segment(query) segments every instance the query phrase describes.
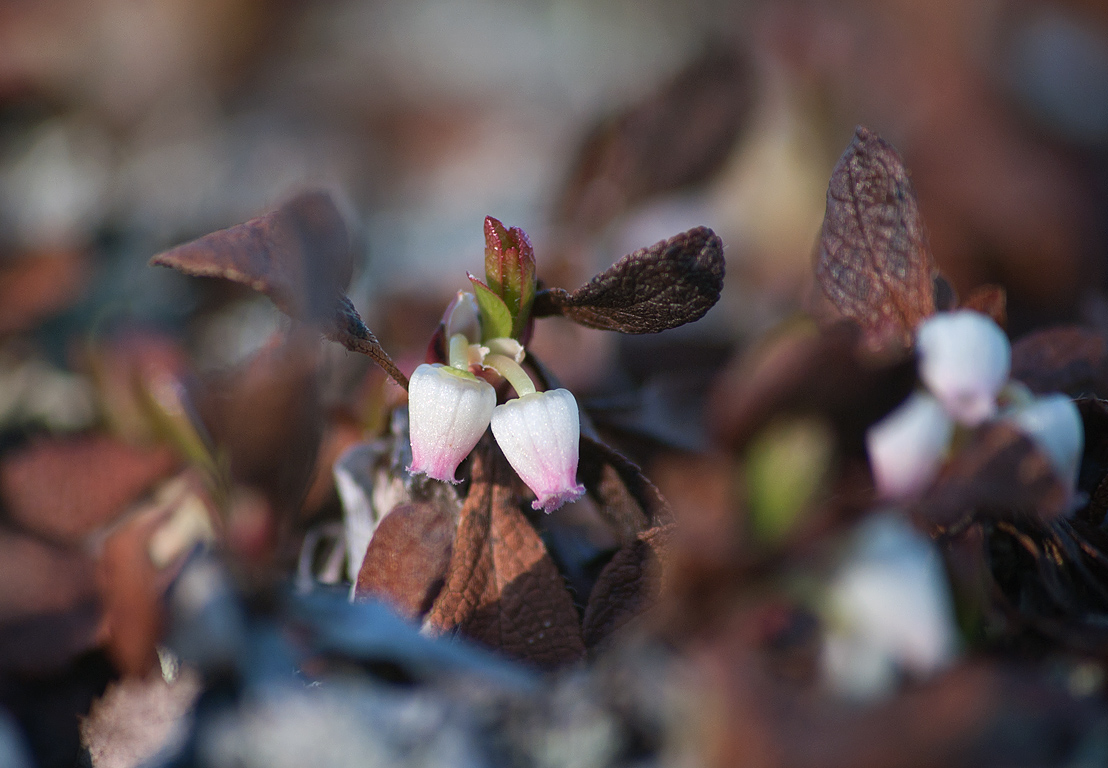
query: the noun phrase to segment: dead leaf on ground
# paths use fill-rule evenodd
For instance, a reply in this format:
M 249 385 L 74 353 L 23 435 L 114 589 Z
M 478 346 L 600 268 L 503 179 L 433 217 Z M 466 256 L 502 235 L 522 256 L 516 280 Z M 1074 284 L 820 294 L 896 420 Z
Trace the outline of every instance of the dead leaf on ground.
M 86 554 L 78 551 L 46 544 L 28 537 L 8 532 L 0 532 L 0 581 L 4 586 L 0 591 L 0 669 L 38 671 L 58 667 L 98 644 L 101 611 L 95 588 L 94 563 Z
M 179 460 L 168 448 L 139 449 L 106 435 L 89 434 L 75 437 L 42 439 L 6 456 L 0 464 L 0 489 L 8 514 L 12 520 L 27 529 L 61 542 L 76 542 L 123 513 L 127 506 L 169 474 Z
M 578 617 L 563 579 L 533 527 L 518 508 L 520 500 L 513 487 L 515 479 L 507 462 L 487 437 L 472 453 L 470 488 L 461 512 L 446 581 L 426 620 L 439 633 L 454 631 L 506 654 L 545 667 L 555 667 L 582 659 L 585 651 Z
M 913 514 L 920 525 L 935 534 L 958 530 L 979 519 L 1013 519 L 1023 517 L 1046 522 L 1056 519 L 1066 511 L 1068 495 L 1051 462 L 1029 437 L 1009 422 L 995 421 L 977 428 L 951 459 L 947 461 L 930 490 L 915 506 Z
M 593 649 L 636 618 L 644 614 L 658 603 L 664 588 L 667 553 L 673 530 L 673 525 L 652 527 L 640 534 L 632 544 L 626 545 L 614 555 L 601 573 L 590 595 L 582 621 L 582 634 L 586 647 Z
M 443 587 L 451 559 L 456 522 L 448 510 L 439 505 L 418 502 L 396 506 L 380 521 L 371 540 L 360 570 L 355 588 L 355 596 L 360 599 L 376 597 L 387 601 L 402 615 L 414 620 L 426 613 Z
M 863 327 L 868 344 L 876 350 L 894 342 L 910 347 L 917 325 L 935 311 L 932 282 L 934 262 L 925 240 L 922 220 L 907 169 L 894 147 L 860 125 L 852 142 L 833 170 L 827 194 L 827 209 L 822 230 L 816 273 L 818 286 L 842 316 L 852 318 Z
M 1093 394 L 1108 395 L 1108 341 L 1100 332 L 1078 326 L 1062 326 L 1037 331 L 1021 338 L 1012 347 L 1011 377 L 1026 384 L 1036 394 L 1064 392 L 1072 397 Z
M 160 571 L 150 557 L 151 541 L 155 534 L 170 518 L 174 510 L 172 506 L 155 505 L 140 512 L 129 519 L 110 535 L 105 542 L 97 566 L 97 582 L 101 592 L 108 635 L 107 651 L 115 666 L 125 675 L 144 676 L 157 666 L 156 644 L 161 637 L 166 616 L 162 597 L 169 584 L 172 571 Z
M 58 251 L 4 260 L 0 266 L 0 335 L 32 328 L 46 318 L 75 302 L 89 282 L 87 254 L 78 251 Z

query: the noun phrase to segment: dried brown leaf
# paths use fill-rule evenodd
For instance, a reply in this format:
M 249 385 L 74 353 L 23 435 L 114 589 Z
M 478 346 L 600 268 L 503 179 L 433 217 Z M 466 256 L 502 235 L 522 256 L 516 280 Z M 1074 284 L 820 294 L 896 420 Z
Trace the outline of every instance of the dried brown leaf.
M 442 588 L 450 565 L 456 523 L 448 510 L 430 503 L 413 503 L 396 506 L 381 521 L 375 530 L 358 575 L 355 591 L 356 598 L 379 598 L 387 601 L 403 615 L 415 620 L 427 612 Z
M 31 328 L 44 319 L 75 302 L 90 283 L 88 274 L 89 268 L 87 254 L 79 251 L 63 250 L 8 260 L 0 268 L 0 332 L 5 334 Z
M 170 518 L 172 507 L 153 507 L 131 518 L 106 540 L 98 565 L 98 578 L 108 630 L 108 654 L 117 668 L 125 674 L 144 676 L 157 665 L 156 645 L 162 634 L 165 610 L 161 598 L 168 585 L 169 578 L 157 569 L 149 555 L 150 542 L 155 532 Z
M 283 312 L 294 318 L 317 322 L 330 320 L 335 310 L 335 302 L 345 291 L 351 277 L 353 264 L 346 225 L 330 196 L 323 192 L 311 191 L 296 196 L 274 211 L 236 226 L 212 233 L 153 257 L 151 264 L 171 267 L 190 275 L 223 278 L 246 285 L 270 297 Z
M 541 290 L 534 300 L 533 315 L 540 316 L 560 314 L 584 326 L 632 334 L 655 333 L 698 320 L 718 301 L 723 284 L 724 271 L 723 244 L 719 237 L 707 227 L 697 227 L 623 257 L 611 267 L 571 293 L 559 288 Z
M 673 529 L 672 525 L 653 527 L 643 532 L 633 541 L 616 553 L 602 571 L 588 600 L 582 623 L 583 640 L 588 648 L 594 648 L 630 622 L 645 613 L 657 603 L 662 593 L 666 555 Z
M 0 670 L 39 670 L 59 666 L 96 645 L 101 614 L 95 587 L 94 564 L 83 552 L 45 544 L 28 537 L 0 531 L 0 581 L 4 586 L 0 591 Z
M 1100 332 L 1077 326 L 1063 326 L 1038 331 L 1023 337 L 1012 346 L 1012 378 L 1022 381 L 1035 393 L 1064 392 L 1074 397 L 1086 394 L 1108 394 L 1108 341 Z
M 868 343 L 877 349 L 891 342 L 910 346 L 917 324 L 935 311 L 932 278 L 935 267 L 925 237 L 916 198 L 905 166 L 894 147 L 860 125 L 852 142 L 835 167 L 830 182 L 816 270 L 817 283 L 841 315 L 854 319 L 863 327 Z
M 246 285 L 268 296 L 280 309 L 291 317 L 318 326 L 326 336 L 350 349 L 368 355 L 406 388 L 407 381 L 365 325 L 345 294 L 353 269 L 348 230 L 336 205 L 326 192 L 310 191 L 296 196 L 272 212 L 233 227 L 215 232 L 153 257 L 149 263 L 174 268 L 189 275 L 222 278 Z
M 315 340 L 304 334 L 293 333 L 286 337 L 278 337 L 240 367 L 218 373 L 205 382 L 199 397 L 199 410 L 216 445 L 229 456 L 231 473 L 236 480 L 261 490 L 272 507 L 287 523 L 303 501 L 311 479 L 322 436 L 322 408 L 320 403 L 318 373 L 318 350 Z
M 11 519 L 27 529 L 61 542 L 75 542 L 124 513 L 127 506 L 168 474 L 179 460 L 166 448 L 150 450 L 138 449 L 106 435 L 86 435 L 77 437 L 42 439 L 9 455 L 0 464 L 0 493 Z
M 1022 517 L 1044 521 L 1056 519 L 1066 511 L 1067 494 L 1050 461 L 1028 436 L 1011 424 L 997 420 L 978 428 L 946 464 L 926 497 L 916 504 L 914 514 L 919 523 L 937 533 L 958 530 L 977 519 L 1010 519 Z
M 742 52 L 731 49 L 712 50 L 680 72 L 669 84 L 623 113 L 598 125 L 578 149 L 574 165 L 558 202 L 558 219 L 572 227 L 596 232 L 629 206 L 650 197 L 704 181 L 723 166 L 746 123 L 753 104 L 753 70 Z
M 487 439 L 473 452 L 470 489 L 462 509 L 446 581 L 426 620 L 437 632 L 459 631 L 462 635 L 514 657 L 548 668 L 576 661 L 585 654 L 578 617 L 564 581 L 536 532 L 520 511 L 511 469 L 498 450 Z
M 659 491 L 634 463 L 601 441 L 582 435 L 580 442 L 580 458 L 578 477 L 598 503 L 598 512 L 611 528 L 623 546 L 634 542 L 640 533 L 653 526 L 664 525 L 670 523 L 670 510 L 668 504 Z

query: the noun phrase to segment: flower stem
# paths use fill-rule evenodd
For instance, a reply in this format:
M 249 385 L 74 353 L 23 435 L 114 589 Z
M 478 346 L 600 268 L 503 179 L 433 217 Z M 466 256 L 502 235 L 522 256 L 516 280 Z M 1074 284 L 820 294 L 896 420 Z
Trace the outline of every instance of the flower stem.
M 500 354 L 489 354 L 483 364 L 494 369 L 510 383 L 520 397 L 536 392 L 535 386 L 523 368 L 511 358 Z

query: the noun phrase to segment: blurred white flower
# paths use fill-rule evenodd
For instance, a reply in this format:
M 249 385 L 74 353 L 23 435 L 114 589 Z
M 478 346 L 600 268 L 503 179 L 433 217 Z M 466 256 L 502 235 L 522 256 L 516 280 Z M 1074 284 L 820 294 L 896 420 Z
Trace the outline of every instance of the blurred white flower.
M 937 400 L 929 394 L 917 391 L 896 409 L 867 431 L 866 442 L 871 466 L 877 490 L 882 497 L 893 499 L 909 496 L 924 490 L 934 479 L 945 457 L 954 429 L 954 423 Z
M 920 325 L 917 335 L 917 352 L 919 359 L 919 374 L 925 384 L 955 420 L 968 426 L 975 426 L 996 415 L 998 393 L 1008 378 L 1011 360 L 1011 350 L 1007 337 L 991 318 L 970 309 L 955 312 L 935 314 Z
M 861 524 L 852 551 L 830 587 L 828 631 L 823 660 L 828 682 L 839 691 L 860 696 L 872 696 L 889 690 L 899 669 L 921 677 L 936 673 L 951 661 L 957 649 L 957 632 L 948 581 L 936 547 L 901 518 L 883 513 Z
M 1034 440 L 1051 461 L 1056 472 L 1071 493 L 1076 489 L 1077 476 L 1084 445 L 1083 423 L 1076 405 L 1066 394 L 1052 394 L 1036 398 L 1028 404 L 1019 406 L 1004 414 L 1004 418 L 1011 421 Z

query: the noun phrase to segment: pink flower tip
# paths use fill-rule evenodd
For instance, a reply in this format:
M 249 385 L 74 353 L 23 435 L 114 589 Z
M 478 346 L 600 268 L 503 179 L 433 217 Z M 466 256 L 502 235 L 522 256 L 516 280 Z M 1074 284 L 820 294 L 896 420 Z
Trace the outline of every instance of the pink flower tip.
M 533 508 L 551 512 L 568 502 L 574 501 L 584 494 L 585 488 L 576 481 L 579 453 L 580 430 L 578 408 L 573 395 L 565 388 L 531 393 L 496 407 L 491 420 L 492 431 L 506 458 L 520 477 L 536 495 Z

